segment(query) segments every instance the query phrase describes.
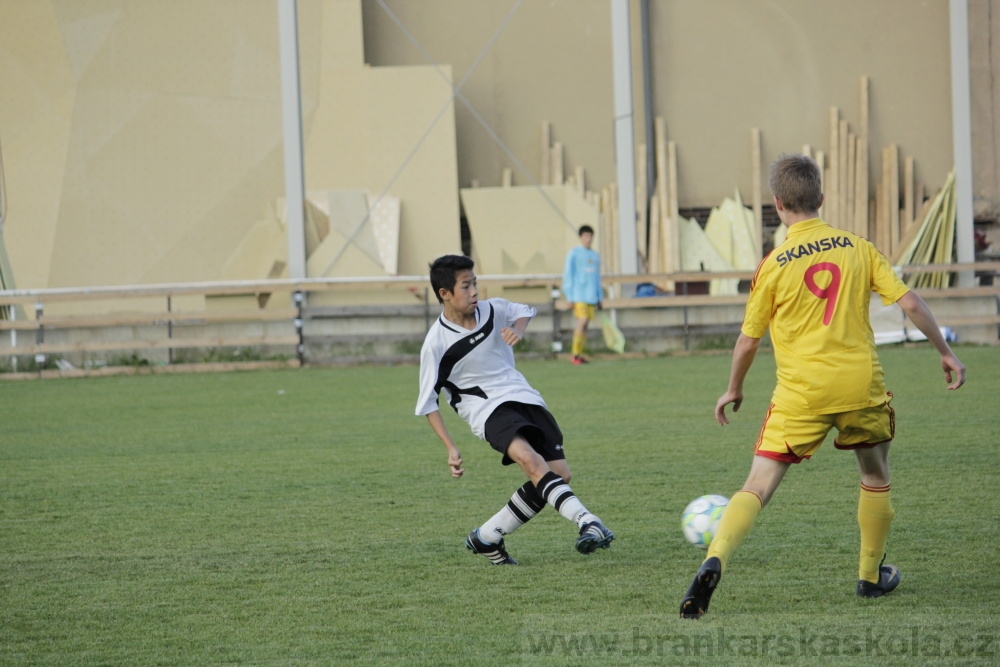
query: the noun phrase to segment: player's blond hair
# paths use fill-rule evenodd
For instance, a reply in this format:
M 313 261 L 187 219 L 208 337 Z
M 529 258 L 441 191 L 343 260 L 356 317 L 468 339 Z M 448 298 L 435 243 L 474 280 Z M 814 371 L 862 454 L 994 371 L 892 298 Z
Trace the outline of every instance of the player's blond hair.
M 795 213 L 809 213 L 817 211 L 822 203 L 822 192 L 820 171 L 816 163 L 812 158 L 799 154 L 780 154 L 772 165 L 769 184 L 773 196 L 781 202 L 785 209 Z

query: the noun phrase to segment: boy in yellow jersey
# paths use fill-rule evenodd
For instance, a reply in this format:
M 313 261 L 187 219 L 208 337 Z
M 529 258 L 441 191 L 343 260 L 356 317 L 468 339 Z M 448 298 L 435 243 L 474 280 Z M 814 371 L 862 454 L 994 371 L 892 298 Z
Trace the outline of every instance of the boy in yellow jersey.
M 835 448 L 853 450 L 859 464 L 861 484 L 858 512 L 861 541 L 857 596 L 878 597 L 896 588 L 901 577 L 896 566 L 882 565 L 888 533 L 894 514 L 890 499 L 888 452 L 894 431 L 894 416 L 869 321 L 870 294 L 877 291 L 884 304 L 897 303 L 937 350 L 949 389 L 957 389 L 965 382 L 965 367 L 950 349 L 926 303 L 897 277 L 885 257 L 866 239 L 832 227 L 817 217 L 823 198 L 818 167 L 809 157 L 783 154 L 772 166 L 770 186 L 779 217 L 788 228 L 787 239 L 762 260 L 753 279 L 742 330 L 734 350 L 728 390 L 718 399 L 715 415 L 719 424 L 729 424 L 724 408 L 731 403 L 737 412 L 743 400 L 743 383 L 762 338 L 769 326 L 777 365 L 777 384 L 757 442 L 748 478 L 726 508 L 706 557 L 679 608 L 682 619 L 703 616 L 731 553 L 746 536 L 761 508 L 766 505 L 791 464 L 807 459 L 818 449 L 831 429 L 836 428 Z

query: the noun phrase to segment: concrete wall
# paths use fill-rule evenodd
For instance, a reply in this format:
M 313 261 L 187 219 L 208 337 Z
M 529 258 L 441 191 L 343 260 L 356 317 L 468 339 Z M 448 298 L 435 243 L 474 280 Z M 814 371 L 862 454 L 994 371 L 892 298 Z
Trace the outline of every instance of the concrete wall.
M 282 219 L 276 208 L 284 190 L 277 3 L 273 0 L 0 0 L 0 137 L 4 152 L 8 206 L 4 235 L 18 288 L 157 283 L 267 277 L 263 275 L 223 276 L 223 268 L 257 221 Z M 398 273 L 423 273 L 428 257 L 460 250 L 454 119 L 449 68 L 366 68 L 363 62 L 360 0 L 302 0 L 298 3 L 306 181 L 309 190 L 362 189 L 401 198 Z M 324 275 L 385 275 L 381 270 L 365 273 L 353 265 L 334 267 Z
M 0 123 L 9 209 L 3 236 L 19 288 L 214 280 L 257 222 L 277 219 L 276 203 L 284 188 L 275 0 L 0 0 Z M 459 250 L 458 189 L 472 182 L 497 186 L 504 166 L 514 169 L 515 186 L 541 178 L 540 123 L 547 119 L 565 150 L 566 170 L 585 166 L 589 187 L 599 189 L 614 179 L 609 5 L 607 0 L 525 0 L 513 14 L 514 0 L 383 0 L 439 67 L 433 67 L 376 0 L 299 0 L 307 188 L 388 190 L 402 200 L 398 273 L 423 273 L 431 257 Z M 952 165 L 947 0 L 844 0 L 810 3 L 799 0 L 651 0 L 653 103 L 678 146 L 680 206 L 715 206 L 737 186 L 750 200 L 749 129 L 762 129 L 765 161 L 806 144 L 826 149 L 828 108 L 837 105 L 854 128 L 858 127 L 858 77 L 871 76 L 871 172 L 877 175 L 879 148 L 892 141 L 917 162 L 917 179 L 933 192 Z M 977 214 L 988 217 L 1000 210 L 1000 133 L 995 129 L 1000 55 L 1000 0 L 969 0 Z M 449 77 L 515 157 L 506 154 L 461 101 L 452 107 Z M 641 84 L 636 70 L 636 142 L 644 141 Z M 638 0 L 633 0 L 633 62 L 639 64 Z M 400 168 L 438 115 L 440 119 L 405 168 Z
M 836 105 L 855 133 L 860 126 L 859 77 L 870 76 L 870 174 L 881 174 L 880 149 L 892 142 L 916 161 L 916 177 L 930 193 L 942 185 L 952 165 L 949 21 L 948 0 L 839 0 L 835 2 L 803 2 L 799 0 L 650 0 L 654 114 L 665 116 L 668 135 L 678 143 L 680 207 L 713 206 L 739 186 L 749 202 L 751 186 L 750 129 L 762 129 L 764 162 L 769 163 L 779 152 L 800 150 L 804 144 L 828 151 L 828 111 Z M 583 164 L 597 189 L 614 179 L 613 168 L 610 13 L 608 0 L 525 0 L 473 73 L 462 91 L 536 180 L 541 177 L 539 135 L 542 120 L 552 121 L 554 138 L 565 145 L 567 169 Z M 383 0 L 435 61 L 452 63 L 457 81 L 463 79 L 515 3 L 490 0 Z M 993 82 L 1000 71 L 1000 0 L 969 0 L 977 215 L 988 216 L 1000 209 L 1000 183 L 997 168 L 1000 139 L 994 127 L 1000 92 Z M 475 179 L 485 186 L 499 184 L 503 167 L 514 169 L 514 184 L 530 183 L 463 105 L 456 108 L 460 183 L 465 188 Z M 365 59 L 373 65 L 426 63 L 425 57 L 375 0 L 364 0 Z M 637 142 L 644 142 L 638 0 L 632 0 Z
M 1000 129 L 998 125 L 997 111 L 1000 107 L 1000 6 L 1000 0 L 969 0 L 971 112 L 972 117 L 973 143 L 974 208 L 977 219 L 1000 221 Z

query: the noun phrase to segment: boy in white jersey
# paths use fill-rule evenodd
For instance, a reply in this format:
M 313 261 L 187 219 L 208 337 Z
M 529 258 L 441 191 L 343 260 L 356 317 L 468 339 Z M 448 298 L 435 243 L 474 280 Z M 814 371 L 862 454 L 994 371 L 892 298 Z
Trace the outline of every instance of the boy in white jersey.
M 500 299 L 479 300 L 473 260 L 465 256 L 445 255 L 430 264 L 431 285 L 444 310 L 428 332 L 421 351 L 420 390 L 415 414 L 426 416 L 431 427 L 445 445 L 453 478 L 463 476 L 462 458 L 445 425 L 437 403 L 442 390 L 451 407 L 470 425 L 474 433 L 503 455 L 502 464 L 517 463 L 530 480 L 514 493 L 508 503 L 494 516 L 468 535 L 466 548 L 487 557 L 494 565 L 517 564 L 507 553 L 503 539 L 549 504 L 580 528 L 575 548 L 584 555 L 609 546 L 615 535 L 575 497 L 568 484 L 571 476 L 562 447 L 562 434 L 540 395 L 515 368 L 512 347 L 522 339 L 527 325 L 536 312 L 534 308 Z

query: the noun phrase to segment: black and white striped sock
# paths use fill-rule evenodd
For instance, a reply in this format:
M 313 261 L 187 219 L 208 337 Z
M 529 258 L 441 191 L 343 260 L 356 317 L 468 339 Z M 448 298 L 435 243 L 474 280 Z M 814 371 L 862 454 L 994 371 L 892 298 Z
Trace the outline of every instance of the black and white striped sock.
M 559 476 L 550 470 L 536 485 L 539 494 L 565 518 L 576 523 L 579 528 L 582 524 L 600 520 L 588 511 L 575 495 L 567 483 Z
M 545 501 L 538 493 L 534 485 L 529 480 L 514 493 L 506 505 L 495 515 L 479 528 L 480 539 L 489 544 L 498 543 L 506 535 L 510 534 L 533 517 L 545 507 Z

